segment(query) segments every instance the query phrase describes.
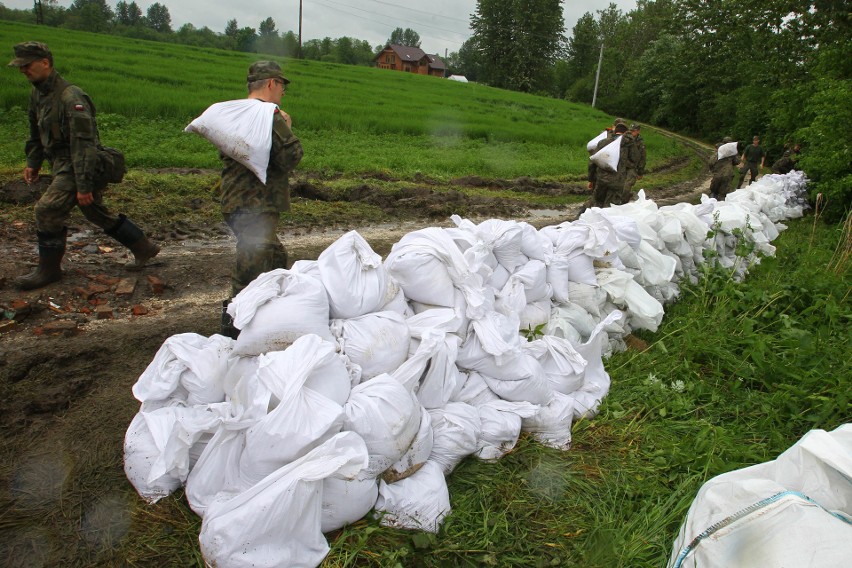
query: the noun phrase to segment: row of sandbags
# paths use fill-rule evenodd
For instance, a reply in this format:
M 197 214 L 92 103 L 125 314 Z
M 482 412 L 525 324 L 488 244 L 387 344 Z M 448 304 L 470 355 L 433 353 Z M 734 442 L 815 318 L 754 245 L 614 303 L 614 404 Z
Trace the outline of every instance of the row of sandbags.
M 643 195 L 633 204 L 587 211 L 579 220 L 537 230 L 529 224 L 492 219 L 478 224 L 453 216 L 454 228 L 429 228 L 406 234 L 383 260 L 357 232 L 349 232 L 326 249 L 316 261 L 298 261 L 291 270 L 265 272 L 235 297 L 228 309 L 241 333 L 236 341 L 217 335 L 181 334 L 168 338 L 132 389 L 142 407 L 128 428 L 125 441 L 125 471 L 139 494 L 152 503 L 183 486 L 190 505 L 203 519 L 199 543 L 208 564 L 231 566 L 316 566 L 329 551 L 324 534 L 372 513 L 384 524 L 435 532 L 451 508 L 445 477 L 468 455 L 491 461 L 510 452 L 523 430 L 550 447 L 569 448 L 572 420 L 593 415 L 610 387 L 602 356 L 623 346 L 622 336 L 637 328 L 656 330 L 663 316 L 662 304 L 675 298 L 679 279 L 695 279 L 709 249 L 721 263 L 735 248 L 726 238 L 750 238 L 767 254 L 779 220 L 801 215 L 800 195 L 805 179 L 795 172 L 731 194 L 728 202 L 658 207 Z

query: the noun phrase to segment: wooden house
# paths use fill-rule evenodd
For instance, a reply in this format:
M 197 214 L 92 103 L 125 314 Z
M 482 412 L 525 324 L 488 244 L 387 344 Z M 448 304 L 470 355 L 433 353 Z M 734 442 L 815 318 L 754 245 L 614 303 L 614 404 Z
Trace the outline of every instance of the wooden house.
M 442 59 L 436 55 L 427 54 L 420 48 L 388 43 L 383 50 L 374 58 L 375 65 L 380 68 L 440 77 L 444 77 L 446 70 L 446 66 Z

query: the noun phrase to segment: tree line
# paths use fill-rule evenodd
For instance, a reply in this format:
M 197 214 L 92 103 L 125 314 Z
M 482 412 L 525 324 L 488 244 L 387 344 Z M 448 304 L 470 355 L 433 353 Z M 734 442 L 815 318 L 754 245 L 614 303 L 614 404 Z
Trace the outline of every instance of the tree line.
M 772 160 L 781 156 L 785 146 L 798 143 L 804 148 L 799 165 L 811 178 L 813 191 L 827 195 L 834 211 L 847 211 L 852 200 L 852 109 L 852 32 L 847 0 L 637 0 L 636 8 L 625 13 L 614 4 L 594 13 L 588 12 L 576 22 L 569 36 L 565 34 L 561 0 L 479 0 L 470 21 L 472 34 L 459 50 L 446 57 L 447 72 L 499 88 L 522 91 L 589 104 L 593 99 L 600 110 L 714 142 L 727 135 L 744 142 L 759 134 Z M 104 0 L 74 0 L 68 8 L 59 7 L 57 0 L 36 0 L 33 10 L 13 10 L 0 6 L 0 18 L 159 41 L 369 66 L 383 45 L 372 47 L 368 42 L 348 37 L 308 40 L 299 48 L 298 37 L 291 31 L 280 32 L 271 16 L 252 28 L 230 19 L 222 33 L 187 23 L 173 31 L 168 8 L 157 1 L 143 13 L 136 2 L 119 1 L 113 10 Z M 396 28 L 387 42 L 420 47 L 420 36 L 411 29 Z

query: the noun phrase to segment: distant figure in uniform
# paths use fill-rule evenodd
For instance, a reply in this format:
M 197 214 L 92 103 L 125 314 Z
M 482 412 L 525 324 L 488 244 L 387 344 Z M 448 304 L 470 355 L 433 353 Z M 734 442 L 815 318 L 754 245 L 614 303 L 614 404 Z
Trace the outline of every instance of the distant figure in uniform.
M 708 164 L 708 167 L 712 175 L 709 191 L 711 197 L 721 201 L 725 200 L 725 198 L 731 187 L 734 175 L 734 167 L 740 164 L 740 159 L 736 154 L 732 156 L 720 159 L 718 156 L 718 150 L 723 145 L 734 141 L 729 137 L 724 137 L 720 143 L 716 144 L 714 152 Z
M 763 169 L 766 154 L 764 150 L 759 144 L 759 136 L 754 136 L 752 145 L 746 147 L 740 159 L 743 165 L 739 170 L 740 178 L 737 186 L 738 190 L 742 185 L 747 172 L 751 172 L 751 177 L 749 185 L 757 179 L 759 171 Z
M 646 161 L 646 150 L 644 142 L 640 132 L 641 127 L 635 123 L 630 125 L 629 134 L 632 139 L 632 143 L 628 146 L 628 154 L 626 164 L 626 170 L 622 203 L 627 203 L 634 198 L 633 188 L 636 182 L 644 176 Z
M 223 169 L 221 175 L 221 207 L 224 218 L 236 237 L 236 260 L 232 275 L 232 297 L 237 294 L 260 274 L 274 269 L 287 267 L 287 253 L 276 232 L 281 212 L 288 211 L 290 207 L 289 176 L 303 156 L 302 144 L 291 130 L 291 117 L 280 108 L 274 115 L 272 126 L 272 143 L 265 184 L 250 170 L 236 160 L 222 153 Z M 280 65 L 273 61 L 257 61 L 249 67 L 247 78 L 248 97 L 279 105 L 290 81 L 283 75 Z M 226 310 L 231 298 L 222 303 L 222 334 L 235 339 L 239 332 L 233 325 L 233 320 Z
M 627 126 L 622 119 L 618 118 L 614 121 L 613 128 L 608 137 L 600 141 L 595 149 L 595 153 L 612 143 L 621 144 L 618 166 L 616 172 L 594 165 L 589 167 L 589 176 L 590 182 L 593 186 L 593 207 L 605 207 L 613 204 L 617 205 L 622 203 L 629 151 L 628 146 L 632 145 L 633 141 L 632 137 L 627 131 Z
M 771 169 L 774 174 L 786 174 L 793 170 L 795 167 L 797 156 L 800 150 L 800 145 L 796 144 L 792 149 L 785 150 L 782 157 L 773 164 Z
M 53 56 L 47 45 L 39 42 L 24 42 L 14 46 L 15 58 L 7 65 L 19 69 L 32 85 L 28 114 L 30 136 L 25 145 L 26 165 L 23 175 L 27 184 L 37 183 L 43 162 L 48 160 L 53 180 L 34 207 L 39 251 L 39 264 L 33 272 L 14 281 L 18 288 L 25 290 L 37 289 L 62 279 L 61 262 L 65 252 L 67 231 L 65 224 L 73 208 L 77 205 L 85 217 L 130 250 L 135 257 L 128 269 L 139 269 L 159 253 L 160 248 L 146 237 L 142 230 L 123 215 L 114 215 L 103 204 L 103 192 L 108 183 L 99 177 L 99 137 L 93 103 L 87 94 L 61 77 L 53 68 Z

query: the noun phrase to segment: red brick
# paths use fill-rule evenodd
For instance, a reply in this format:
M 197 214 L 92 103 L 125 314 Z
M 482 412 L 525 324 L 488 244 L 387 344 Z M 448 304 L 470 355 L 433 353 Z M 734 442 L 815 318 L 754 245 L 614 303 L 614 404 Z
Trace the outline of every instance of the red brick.
M 115 294 L 118 296 L 132 296 L 135 290 L 137 284 L 137 280 L 133 278 L 126 278 L 120 280 L 117 284 L 115 290 Z
M 140 305 L 134 305 L 132 308 L 132 314 L 135 316 L 147 315 L 149 312 L 148 308 L 144 306 Z
M 110 287 L 114 286 L 120 282 L 121 278 L 109 276 L 103 274 L 99 274 L 94 277 L 94 281 L 99 283 Z
M 156 294 L 162 294 L 165 288 L 166 284 L 162 279 L 155 275 L 147 275 L 147 280 L 153 293 Z
M 113 309 L 107 305 L 101 305 L 96 308 L 95 311 L 97 319 L 101 320 L 104 319 L 113 319 L 114 317 Z

